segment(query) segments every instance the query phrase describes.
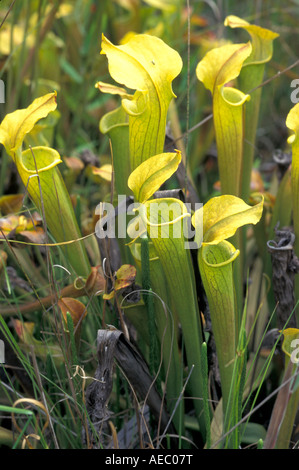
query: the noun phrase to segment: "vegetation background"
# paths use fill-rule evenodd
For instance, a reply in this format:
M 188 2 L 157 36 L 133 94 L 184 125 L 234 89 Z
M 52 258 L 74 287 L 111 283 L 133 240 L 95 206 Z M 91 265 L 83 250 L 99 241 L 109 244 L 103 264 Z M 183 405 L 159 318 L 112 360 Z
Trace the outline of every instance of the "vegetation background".
M 174 145 L 182 151 L 188 171 L 171 177 L 162 188 L 169 190 L 188 187 L 197 200 L 203 203 L 220 194 L 217 151 L 213 126 L 211 97 L 196 77 L 196 67 L 207 51 L 228 41 L 247 42 L 249 37 L 242 29 L 234 30 L 223 26 L 227 15 L 235 15 L 249 22 L 279 33 L 274 45 L 273 56 L 265 71 L 256 141 L 252 190 L 263 193 L 265 198 L 265 233 L 249 234 L 246 255 L 250 269 L 247 314 L 249 324 L 248 357 L 253 353 L 253 368 L 262 372 L 253 377 L 242 411 L 243 420 L 234 422 L 240 433 L 237 446 L 257 448 L 271 435 L 276 443 L 278 430 L 273 423 L 273 412 L 282 417 L 286 408 L 277 399 L 285 368 L 284 352 L 277 345 L 278 326 L 275 317 L 275 301 L 266 267 L 272 261 L 264 243 L 274 235 L 272 217 L 280 184 L 290 165 L 289 131 L 286 126 L 286 117 L 294 104 L 291 100 L 292 82 L 299 77 L 298 38 L 299 0 L 255 0 L 239 2 L 235 0 L 147 0 L 60 0 L 2 0 L 0 4 L 0 78 L 5 83 L 5 103 L 0 104 L 1 122 L 8 113 L 27 107 L 38 97 L 57 90 L 57 109 L 36 127 L 27 143 L 34 145 L 48 145 L 59 152 L 62 162 L 59 167 L 71 199 L 79 229 L 86 238 L 85 245 L 92 266 L 103 266 L 104 257 L 114 273 L 120 266 L 117 248 L 111 241 L 109 249 L 92 236 L 97 220 L 95 211 L 100 201 L 113 201 L 110 140 L 98 130 L 101 117 L 119 106 L 119 97 L 99 91 L 95 85 L 98 81 L 111 83 L 106 56 L 100 53 L 103 33 L 113 44 L 123 43 L 132 34 L 146 33 L 159 37 L 179 53 L 183 61 L 182 71 L 172 84 L 177 97 L 167 128 L 165 151 L 171 151 Z M 137 448 L 151 446 L 203 448 L 207 443 L 199 429 L 189 397 L 184 344 L 180 344 L 181 375 L 179 387 L 185 394 L 184 433 L 172 432 L 169 424 L 164 437 L 160 427 L 164 422 L 160 398 L 154 396 L 149 408 L 141 408 L 138 396 L 140 384 L 133 385 L 120 361 L 112 370 L 113 357 L 107 365 L 109 375 L 97 426 L 88 407 L 93 399 L 91 390 L 86 391 L 98 370 L 97 331 L 109 324 L 123 331 L 129 330 L 131 339 L 150 369 L 152 364 L 148 345 L 142 334 L 143 324 L 132 318 L 124 327 L 117 303 L 95 296 L 80 298 L 81 305 L 58 305 L 57 290 L 72 286 L 61 247 L 38 247 L 31 243 L 56 242 L 44 232 L 43 215 L 38 216 L 9 155 L 1 145 L 0 170 L 0 205 L 2 242 L 0 246 L 0 325 L 5 345 L 6 363 L 1 369 L 0 402 L 0 444 L 4 447 L 59 448 L 114 447 Z M 287 182 L 279 211 L 291 225 L 291 205 Z M 286 447 L 297 447 L 299 442 L 298 416 L 292 425 Z M 212 410 L 222 396 L 218 384 L 210 381 Z M 78 328 L 65 312 L 82 315 L 81 306 L 89 312 Z M 217 447 L 219 436 L 211 417 L 212 446 Z M 124 281 L 132 287 L 131 272 L 124 272 Z M 5 238 L 28 243 L 24 245 L 5 241 Z M 231 447 L 232 443 L 222 438 L 222 446 Z M 158 409 L 158 426 L 153 409 L 156 405 Z M 260 243 L 262 247 L 257 257 L 255 249 Z M 26 311 L 21 307 L 24 303 L 32 306 Z M 133 367 L 129 355 L 126 368 Z M 80 331 L 80 348 L 75 341 Z M 83 288 L 77 278 L 76 289 Z M 104 289 L 109 292 L 108 280 Z M 32 226 L 32 213 L 36 224 Z

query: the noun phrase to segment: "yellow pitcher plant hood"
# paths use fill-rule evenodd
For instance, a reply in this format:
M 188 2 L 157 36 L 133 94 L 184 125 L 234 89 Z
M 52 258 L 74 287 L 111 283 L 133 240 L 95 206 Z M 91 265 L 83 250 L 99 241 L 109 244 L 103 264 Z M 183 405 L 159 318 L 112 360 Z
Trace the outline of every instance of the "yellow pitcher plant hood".
M 8 154 L 12 157 L 22 181 L 32 200 L 41 214 L 45 216 L 45 223 L 57 242 L 74 241 L 81 237 L 70 198 L 57 165 L 62 162 L 59 153 L 55 150 L 46 146 L 31 147 L 25 150 L 21 149 L 26 137 L 33 129 L 37 121 L 45 117 L 57 107 L 56 99 L 57 93 L 53 92 L 36 99 L 27 108 L 18 110 L 6 115 L 0 126 L 0 141 L 4 146 Z M 90 266 L 83 242 L 79 241 L 64 248 L 65 253 L 67 252 L 69 261 L 76 275 L 89 276 Z
M 8 154 L 15 160 L 15 152 L 21 147 L 26 136 L 33 128 L 38 120 L 46 117 L 50 112 L 55 110 L 57 106 L 56 97 L 58 93 L 54 92 L 34 100 L 32 104 L 25 109 L 18 110 L 5 116 L 0 127 L 0 141 L 4 146 Z
M 280 35 L 275 32 L 250 23 L 234 15 L 230 15 L 224 20 L 224 25 L 233 29 L 240 28 L 244 29 L 249 35 L 252 48 L 250 55 L 245 60 L 238 79 L 238 85 L 241 91 L 248 93 L 253 90 L 250 94 L 250 101 L 246 104 L 245 113 L 245 127 L 242 172 L 241 196 L 247 203 L 250 195 L 250 185 L 254 154 L 257 127 L 260 109 L 260 104 L 262 88 L 258 86 L 263 82 L 266 63 L 271 60 L 273 52 L 273 41 Z
M 225 195 L 217 197 L 211 198 L 204 206 L 196 211 L 192 217 L 192 223 L 196 229 L 202 222 L 203 226 L 202 230 L 203 236 L 202 245 L 215 245 L 233 236 L 239 227 L 249 224 L 257 224 L 262 216 L 263 206 L 263 198 L 261 195 L 261 201 L 257 204 L 253 206 L 248 205 L 241 199 L 237 197 L 229 195 Z M 201 240 L 197 239 L 197 243 L 200 247 Z
M 135 92 L 132 96 L 122 96 L 122 105 L 129 116 L 130 156 L 132 171 L 146 159 L 163 151 L 167 113 L 170 102 L 175 96 L 172 89 L 172 80 L 180 73 L 182 66 L 182 61 L 179 54 L 159 38 L 149 35 L 142 34 L 134 36 L 123 45 L 115 46 L 103 35 L 101 53 L 107 56 L 110 76 L 118 83 Z
M 175 153 L 165 153 L 151 157 L 136 168 L 131 174 L 128 180 L 128 185 L 134 194 L 135 200 L 141 203 L 145 203 L 177 169 L 181 161 L 181 154 L 179 150 Z
M 196 70 L 197 77 L 212 94 L 213 100 L 213 115 L 218 157 L 218 162 L 222 194 L 231 194 L 236 196 L 240 196 L 240 186 L 242 166 L 243 144 L 243 105 L 250 97 L 234 87 L 229 86 L 230 82 L 238 77 L 244 62 L 248 58 L 252 50 L 251 42 L 244 44 L 228 44 L 210 51 L 205 56 L 198 64 Z
M 224 25 L 233 28 L 242 28 L 248 32 L 251 37 L 252 51 L 249 57 L 244 61 L 244 66 L 251 64 L 258 64 L 267 62 L 272 59 L 273 49 L 273 42 L 279 35 L 279 34 L 268 29 L 255 25 L 251 24 L 244 20 L 234 15 L 229 15 L 225 20 Z

